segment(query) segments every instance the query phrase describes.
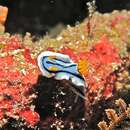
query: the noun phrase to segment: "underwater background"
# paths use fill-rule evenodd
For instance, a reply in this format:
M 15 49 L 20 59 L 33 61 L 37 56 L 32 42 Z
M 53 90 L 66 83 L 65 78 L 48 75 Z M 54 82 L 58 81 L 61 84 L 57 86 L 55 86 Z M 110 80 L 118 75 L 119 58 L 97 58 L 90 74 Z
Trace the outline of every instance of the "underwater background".
M 26 32 L 30 32 L 33 34 L 38 35 L 42 35 L 46 33 L 46 31 L 50 30 L 57 25 L 58 31 L 54 33 L 58 33 L 62 28 L 63 26 L 68 24 L 71 25 L 75 25 L 75 23 L 83 21 L 83 20 L 88 14 L 88 10 L 86 4 L 89 0 L 33 0 L 29 1 L 25 0 L 0 0 L 0 4 L 8 7 L 9 9 L 8 19 L 6 23 L 6 30 L 11 33 L 21 33 L 25 34 Z M 130 1 L 128 0 L 97 0 L 96 3 L 97 9 L 98 11 L 103 13 L 108 12 L 112 12 L 113 10 L 130 9 Z

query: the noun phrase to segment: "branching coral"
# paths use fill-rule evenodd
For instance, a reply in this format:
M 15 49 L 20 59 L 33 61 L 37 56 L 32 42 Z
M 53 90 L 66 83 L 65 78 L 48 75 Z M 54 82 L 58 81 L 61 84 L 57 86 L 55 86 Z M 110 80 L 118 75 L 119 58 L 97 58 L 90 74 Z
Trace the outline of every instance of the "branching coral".
M 123 99 L 118 99 L 117 101 L 116 99 L 116 104 L 119 108 L 121 112 L 120 112 L 118 115 L 114 109 L 106 109 L 106 113 L 108 118 L 110 121 L 109 125 L 107 125 L 107 122 L 103 121 L 99 122 L 99 124 L 98 125 L 101 130 L 111 130 L 121 123 L 121 122 L 127 118 L 129 118 L 130 116 L 130 103 L 127 107 L 127 105 Z

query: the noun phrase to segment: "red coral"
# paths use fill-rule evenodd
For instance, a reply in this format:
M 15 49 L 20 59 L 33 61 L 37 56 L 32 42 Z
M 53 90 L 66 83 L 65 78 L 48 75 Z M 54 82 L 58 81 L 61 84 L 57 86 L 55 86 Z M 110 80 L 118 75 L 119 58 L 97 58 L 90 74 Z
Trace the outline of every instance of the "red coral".
M 3 51 L 7 52 L 13 50 L 19 49 L 22 48 L 22 44 L 18 44 L 20 43 L 20 40 L 18 36 L 12 36 L 11 38 L 7 40 L 5 45 L 3 49 Z
M 1 103 L 0 112 L 0 123 L 4 117 L 4 115 L 15 118 L 17 116 L 24 119 L 27 124 L 27 125 L 32 127 L 36 124 L 37 124 L 39 120 L 39 116 L 36 112 L 31 109 L 30 103 L 34 99 L 36 95 L 34 93 L 29 95 L 28 91 L 33 87 L 33 85 L 37 82 L 38 76 L 40 73 L 35 59 L 31 57 L 31 51 L 27 48 L 22 45 L 20 39 L 19 41 L 19 37 L 15 36 L 16 37 L 7 38 L 3 38 L 4 42 L 1 43 L 0 64 L 0 105 Z M 120 64 L 120 58 L 118 52 L 118 51 L 107 38 L 102 38 L 99 43 L 94 44 L 94 45 L 90 51 L 86 52 L 82 52 L 78 53 L 73 51 L 73 49 L 67 47 L 63 47 L 60 51 L 61 53 L 69 55 L 72 60 L 77 63 L 80 61 L 84 61 L 80 63 L 85 63 L 85 65 L 81 72 L 85 78 L 89 86 L 89 91 L 87 92 L 87 96 L 93 100 L 98 97 L 103 96 L 107 98 L 108 97 L 112 95 L 112 92 L 113 88 L 112 84 L 114 81 L 114 75 L 110 75 L 113 71 L 113 69 L 112 65 L 115 64 Z M 90 96 L 93 92 L 95 96 Z M 2 40 L 2 36 L 0 36 L 0 41 Z M 87 71 L 86 70 L 84 74 L 84 69 L 89 71 Z M 86 68 L 89 67 L 90 69 Z
M 34 58 L 33 60 L 31 56 L 30 53 L 31 55 L 30 49 L 25 48 L 24 52 L 23 50 L 23 55 L 26 61 L 27 62 L 31 63 L 35 65 L 36 65 L 36 60 Z
M 0 120 L 4 119 L 3 118 L 3 113 L 4 112 L 0 111 Z
M 78 57 L 74 51 L 73 50 L 73 49 L 66 47 L 64 47 L 60 50 L 60 54 L 61 53 L 71 56 L 69 57 L 75 62 L 77 62 L 78 61 Z
M 101 42 L 96 43 L 90 51 L 88 55 L 87 59 L 93 69 L 93 71 L 89 71 L 88 75 L 86 76 L 86 80 L 87 80 L 89 84 L 89 88 L 92 93 L 98 92 L 97 93 L 97 97 L 99 94 L 100 96 L 102 91 L 102 97 L 103 96 L 105 96 L 107 98 L 111 96 L 112 95 L 113 85 L 108 85 L 110 84 L 109 78 L 114 82 L 114 78 L 111 78 L 111 75 L 110 75 L 113 71 L 113 65 L 119 65 L 121 61 L 118 50 L 114 47 L 110 41 L 105 37 L 104 37 L 99 41 Z
M 22 45 L 18 36 L 14 36 L 9 38 L 2 38 L 2 36 L 0 36 L 0 41 L 3 40 L 5 41 L 1 43 L 2 49 L 1 47 L 0 60 L 0 105 L 1 103 L 0 110 L 0 122 L 2 122 L 4 115 L 15 118 L 17 116 L 19 116 L 19 118 L 23 118 L 29 126 L 33 127 L 39 120 L 39 115 L 35 112 L 32 110 L 27 108 L 31 107 L 29 103 L 35 98 L 35 94 L 27 94 L 27 93 L 31 87 L 32 89 L 33 85 L 37 82 L 38 74 L 39 76 L 39 71 L 35 61 L 37 60 L 31 57 L 31 52 L 27 48 Z
M 26 74 L 23 78 L 23 83 L 28 84 L 28 83 L 35 84 L 38 78 L 39 71 L 38 68 L 32 68 L 34 69 L 29 69 Z
M 25 119 L 28 124 L 32 126 L 36 126 L 35 125 L 40 119 L 39 120 L 39 115 L 35 112 L 29 109 L 25 110 L 23 110 L 20 112 L 20 116 L 24 119 Z
M 93 50 L 90 56 L 90 59 L 93 54 L 96 58 L 97 59 L 98 59 L 101 64 L 107 64 L 111 63 L 115 62 L 113 63 L 118 63 L 120 62 L 119 53 L 118 51 L 106 37 L 103 37 L 100 42 L 99 42 L 96 44 L 95 45 L 93 48 Z
M 113 28 L 119 23 L 125 19 L 125 17 L 121 15 L 117 15 L 119 16 L 114 17 L 114 19 L 112 19 L 111 24 L 112 29 Z
M 89 93 L 90 91 L 89 95 L 91 95 L 90 93 L 95 93 L 93 98 L 100 96 L 104 96 L 107 98 L 111 96 L 112 94 L 113 86 L 111 82 L 114 82 L 115 78 L 113 78 L 114 76 L 113 74 L 112 76 L 110 75 L 113 71 L 113 65 L 117 65 L 118 66 L 121 62 L 121 61 L 118 50 L 114 47 L 112 43 L 109 41 L 107 37 L 103 37 L 98 43 L 95 43 L 91 50 L 87 52 L 81 52 L 77 54 L 71 49 L 69 48 L 63 48 L 61 51 L 62 53 L 67 54 L 73 59 L 73 61 L 79 62 L 81 60 L 86 60 L 88 63 L 90 67 L 88 71 L 86 71 L 89 68 L 87 68 L 88 66 L 86 66 L 86 69 L 84 67 L 84 71 L 87 72 L 84 76 L 89 86 Z M 111 83 L 111 85 L 105 85 L 108 84 Z M 111 81 L 109 80 L 106 79 L 111 79 Z M 82 71 L 83 73 L 83 70 Z

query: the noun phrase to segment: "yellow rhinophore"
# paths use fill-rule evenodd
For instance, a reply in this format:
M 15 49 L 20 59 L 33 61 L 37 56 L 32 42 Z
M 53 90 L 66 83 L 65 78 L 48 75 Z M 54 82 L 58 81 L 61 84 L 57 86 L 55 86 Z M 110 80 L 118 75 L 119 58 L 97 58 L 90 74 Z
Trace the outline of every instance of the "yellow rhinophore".
M 88 67 L 89 69 L 88 65 L 88 61 L 86 60 L 80 60 L 78 63 L 78 70 L 82 75 L 86 75 L 88 72 Z

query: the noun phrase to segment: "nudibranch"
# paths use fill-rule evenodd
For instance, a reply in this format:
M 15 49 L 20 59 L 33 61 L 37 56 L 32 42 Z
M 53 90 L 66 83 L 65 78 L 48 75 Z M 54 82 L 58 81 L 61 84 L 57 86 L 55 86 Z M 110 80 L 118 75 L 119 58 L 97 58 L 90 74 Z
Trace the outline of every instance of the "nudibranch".
M 77 87 L 74 89 L 82 91 L 83 94 L 86 87 L 86 83 L 83 76 L 82 76 L 78 70 L 78 68 L 77 64 L 73 62 L 69 56 L 64 54 L 48 51 L 44 51 L 46 52 L 43 52 L 39 55 L 37 59 L 39 68 L 42 73 L 42 75 L 48 78 L 54 77 L 57 80 L 61 80 L 66 79 L 64 80 L 69 80 Z M 79 95 L 79 91 L 78 94 L 79 96 L 81 96 L 81 92 L 80 95 Z

